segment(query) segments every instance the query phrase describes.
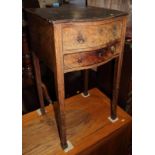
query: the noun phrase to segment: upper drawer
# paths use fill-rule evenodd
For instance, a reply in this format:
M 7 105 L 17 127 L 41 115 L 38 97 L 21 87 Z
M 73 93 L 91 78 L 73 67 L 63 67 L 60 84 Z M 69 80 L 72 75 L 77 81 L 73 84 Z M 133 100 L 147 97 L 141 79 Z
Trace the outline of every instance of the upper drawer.
M 101 22 L 89 23 L 84 23 L 68 24 L 64 25 L 62 31 L 63 45 L 63 49 L 64 53 L 70 53 L 78 51 L 84 51 L 93 50 L 105 47 L 107 43 L 114 42 L 112 41 L 118 40 L 121 38 L 122 24 L 122 20 L 118 20 L 114 21 L 106 23 Z

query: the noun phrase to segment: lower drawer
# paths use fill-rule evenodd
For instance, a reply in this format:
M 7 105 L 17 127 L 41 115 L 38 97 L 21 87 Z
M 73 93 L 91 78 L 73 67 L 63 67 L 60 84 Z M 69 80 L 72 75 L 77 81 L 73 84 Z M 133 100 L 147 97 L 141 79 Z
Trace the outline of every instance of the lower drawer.
M 93 51 L 86 52 L 82 52 L 69 54 L 65 54 L 64 57 L 64 68 L 65 72 L 72 70 L 72 69 L 76 70 L 80 69 L 79 70 L 86 67 L 93 67 L 98 66 L 103 63 L 106 62 L 111 59 L 118 55 L 119 51 L 119 43 L 112 45 L 105 48 Z

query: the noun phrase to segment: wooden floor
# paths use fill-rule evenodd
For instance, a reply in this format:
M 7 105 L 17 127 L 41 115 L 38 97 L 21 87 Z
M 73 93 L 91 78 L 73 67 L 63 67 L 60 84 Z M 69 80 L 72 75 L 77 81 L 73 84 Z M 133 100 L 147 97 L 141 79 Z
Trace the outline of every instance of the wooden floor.
M 132 121 L 131 120 L 130 116 L 118 107 L 117 112 L 118 110 L 118 116 L 119 120 L 115 123 L 111 123 L 108 119 L 110 115 L 110 100 L 102 93 L 97 89 L 95 88 L 89 91 L 90 96 L 84 99 L 80 94 L 76 96 L 69 98 L 65 100 L 66 108 L 66 112 L 67 134 L 67 139 L 73 144 L 74 148 L 70 151 L 67 154 L 77 154 L 86 148 L 90 147 L 98 141 L 105 138 L 116 131 L 116 130 L 120 128 L 125 124 Z M 60 154 L 62 155 L 66 154 L 60 147 L 60 142 L 58 134 L 52 105 L 45 108 L 47 112 L 45 116 L 39 116 L 37 111 L 32 112 L 25 115 L 23 115 L 23 154 L 28 155 L 56 155 Z

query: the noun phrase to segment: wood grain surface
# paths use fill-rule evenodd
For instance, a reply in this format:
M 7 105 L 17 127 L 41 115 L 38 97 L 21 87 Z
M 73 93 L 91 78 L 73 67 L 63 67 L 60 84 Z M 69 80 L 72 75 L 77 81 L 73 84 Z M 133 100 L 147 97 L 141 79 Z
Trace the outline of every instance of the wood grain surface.
M 108 19 L 113 19 L 117 17 L 125 16 L 128 14 L 125 12 L 114 10 L 102 8 L 92 7 L 77 7 L 69 6 L 71 7 L 63 6 L 65 7 L 53 8 L 30 8 L 26 9 L 26 11 L 32 14 L 36 14 L 40 19 L 42 19 L 47 22 L 50 23 L 54 24 L 59 23 L 77 22 L 94 21 L 100 21 Z
M 117 20 L 115 19 L 114 21 L 106 23 L 102 22 L 89 23 L 85 22 L 81 23 L 67 24 L 63 26 L 62 35 L 63 33 L 63 47 L 64 53 L 69 53 L 78 49 L 78 50 L 85 51 L 89 50 L 90 48 L 97 49 L 103 47 L 104 47 L 109 43 L 119 39 L 121 39 L 122 24 L 122 20 Z
M 74 145 L 74 149 L 66 153 L 62 149 L 60 145 L 60 141 L 57 128 L 52 105 L 46 107 L 46 115 L 40 117 L 36 111 L 30 113 L 23 116 L 23 154 L 26 155 L 57 155 L 61 154 L 62 155 L 67 154 L 71 155 L 78 154 L 88 154 L 88 152 L 96 146 L 96 144 L 102 141 L 105 143 L 110 136 L 117 133 L 123 129 L 123 131 L 128 131 L 123 128 L 130 124 L 131 126 L 131 117 L 126 113 L 118 107 L 118 116 L 119 120 L 115 123 L 111 123 L 108 119 L 110 115 L 110 100 L 102 93 L 97 89 L 95 88 L 89 91 L 90 97 L 84 98 L 80 95 L 75 96 L 65 100 L 66 106 L 66 118 L 67 136 L 69 141 Z M 130 137 L 128 134 L 125 138 L 127 143 Z M 120 146 L 115 145 L 118 152 Z M 113 145 L 114 141 L 110 143 Z M 89 150 L 87 153 L 84 151 Z M 115 150 L 115 148 L 112 149 Z

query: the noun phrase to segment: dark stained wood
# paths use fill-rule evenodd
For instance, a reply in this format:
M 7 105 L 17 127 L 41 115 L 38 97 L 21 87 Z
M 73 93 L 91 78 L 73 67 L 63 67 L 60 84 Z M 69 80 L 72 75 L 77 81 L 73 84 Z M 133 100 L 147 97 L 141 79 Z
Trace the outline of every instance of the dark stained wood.
M 114 10 L 103 9 L 90 7 L 77 8 L 64 8 L 50 9 L 27 9 L 28 15 L 28 20 L 30 32 L 31 40 L 31 47 L 33 52 L 35 52 L 39 59 L 43 60 L 54 72 L 55 80 L 55 85 L 57 96 L 57 102 L 54 107 L 55 107 L 55 114 L 61 142 L 62 148 L 67 148 L 66 125 L 65 112 L 64 89 L 64 73 L 66 72 L 78 70 L 83 69 L 87 69 L 95 66 L 99 66 L 115 58 L 119 57 L 118 65 L 115 70 L 116 76 L 114 79 L 114 90 L 112 102 L 112 115 L 112 119 L 116 119 L 113 113 L 116 114 L 116 110 L 118 94 L 118 88 L 120 76 L 123 48 L 125 34 L 126 24 L 126 13 L 124 13 Z M 102 51 L 104 46 L 106 52 Z M 110 46 L 108 45 L 113 44 Z
M 42 89 L 41 85 L 42 83 L 40 69 L 39 60 L 37 56 L 36 57 L 35 53 L 32 53 L 32 57 L 34 66 L 35 78 L 36 85 L 38 94 L 39 101 L 41 108 L 42 115 L 43 114 L 45 114 L 44 102 Z
M 127 13 L 115 10 L 105 9 L 106 8 L 88 7 L 63 7 L 61 8 L 38 8 L 26 9 L 26 11 L 32 14 L 36 14 L 39 18 L 41 18 L 46 21 L 50 23 L 57 23 L 76 22 L 83 21 L 81 22 L 90 21 L 95 21 L 102 20 L 111 19 L 122 16 L 127 15 Z
M 66 153 L 61 149 L 55 120 L 53 106 L 51 105 L 46 108 L 46 115 L 42 116 L 39 116 L 36 111 L 25 115 L 23 115 L 23 132 L 22 130 L 23 138 L 23 155 L 32 155 L 36 154 L 43 155 L 79 155 L 103 155 L 101 154 L 110 155 L 127 155 L 128 147 L 130 142 L 131 134 L 131 118 L 128 114 L 118 107 L 118 114 L 119 120 L 115 123 L 111 123 L 107 118 L 110 114 L 109 107 L 110 109 L 110 99 L 96 88 L 89 90 L 90 97 L 83 98 L 80 94 L 72 97 L 65 100 L 66 110 L 66 123 L 68 140 L 73 144 L 74 148 L 67 153 Z

